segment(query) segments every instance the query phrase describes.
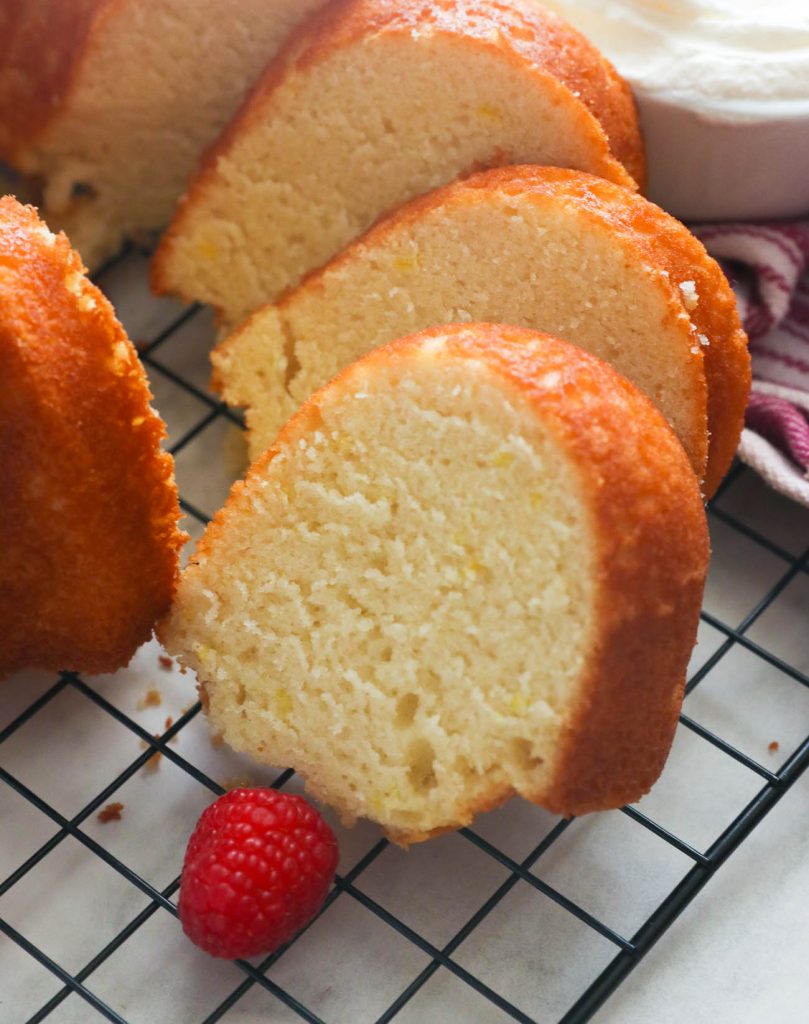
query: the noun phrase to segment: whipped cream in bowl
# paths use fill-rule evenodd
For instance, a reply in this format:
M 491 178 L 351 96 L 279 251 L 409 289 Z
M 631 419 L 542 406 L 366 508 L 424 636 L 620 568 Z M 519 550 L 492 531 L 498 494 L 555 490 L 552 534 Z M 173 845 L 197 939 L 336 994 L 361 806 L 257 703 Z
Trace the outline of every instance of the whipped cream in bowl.
M 650 197 L 683 219 L 737 219 L 782 217 L 809 214 L 809 0 L 543 0 L 544 5 L 563 16 L 600 48 L 632 86 L 636 96 L 647 141 Z

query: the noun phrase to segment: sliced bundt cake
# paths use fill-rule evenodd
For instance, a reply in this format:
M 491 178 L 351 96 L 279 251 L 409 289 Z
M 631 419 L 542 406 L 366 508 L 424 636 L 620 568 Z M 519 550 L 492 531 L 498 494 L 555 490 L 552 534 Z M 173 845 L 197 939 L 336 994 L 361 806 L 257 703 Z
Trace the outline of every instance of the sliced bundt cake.
M 212 723 L 233 747 L 269 764 L 295 766 L 315 795 L 337 807 L 346 818 L 369 817 L 402 843 L 462 825 L 515 792 L 564 816 L 618 806 L 645 793 L 660 773 L 673 736 L 698 619 L 708 556 L 707 528 L 698 482 L 676 437 L 650 402 L 607 364 L 561 341 L 511 326 L 444 326 L 373 351 L 316 394 L 297 412 L 209 528 L 179 587 L 177 600 L 160 633 L 169 650 L 197 673 Z
M 643 153 L 632 95 L 614 70 L 583 37 L 531 0 L 336 0 L 301 26 L 265 75 L 217 145 L 208 154 L 158 252 L 153 273 L 156 289 L 217 306 L 225 323 L 231 325 L 329 259 L 376 220 L 411 198 L 478 168 L 524 162 L 551 164 L 587 170 L 632 187 L 643 178 Z
M 156 619 L 167 611 L 176 583 L 179 550 L 185 536 L 178 531 L 179 510 L 171 457 L 159 449 L 165 426 L 149 405 L 150 395 L 138 357 L 103 294 L 84 277 L 82 263 L 63 235 L 55 236 L 39 221 L 35 211 L 8 197 L 0 199 L 0 622 L 0 677 L 22 667 L 108 672 L 127 664 L 138 645 L 149 638 Z
M 259 311 L 214 352 L 215 380 L 229 402 L 247 406 L 254 458 L 272 442 L 278 429 L 299 403 L 342 368 L 376 345 L 436 324 L 469 319 L 511 323 L 551 332 L 608 360 L 656 402 L 680 438 L 711 494 L 729 465 L 738 443 L 750 381 L 749 358 L 732 291 L 720 269 L 686 228 L 640 196 L 584 173 L 548 168 L 524 167 L 490 170 L 415 201 L 382 223 L 278 304 Z
M 53 229 L 64 229 L 91 267 L 116 250 L 127 235 L 165 226 L 204 148 L 221 130 L 262 70 L 297 22 L 326 0 L 246 0 L 224 5 L 218 0 L 17 0 L 0 4 L 0 158 L 42 181 L 42 213 Z

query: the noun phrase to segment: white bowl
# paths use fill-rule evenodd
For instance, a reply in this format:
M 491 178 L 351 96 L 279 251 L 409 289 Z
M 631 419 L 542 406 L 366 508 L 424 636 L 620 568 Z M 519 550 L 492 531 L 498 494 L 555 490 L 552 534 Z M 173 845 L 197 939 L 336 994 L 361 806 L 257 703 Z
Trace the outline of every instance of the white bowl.
M 694 110 L 670 100 L 650 95 L 637 86 L 635 90 L 645 137 L 649 172 L 647 196 L 680 219 L 693 221 L 777 219 L 809 215 L 809 113 L 751 113 L 747 118 L 735 112 L 731 120 L 720 113 Z
M 573 24 L 611 60 L 635 92 L 645 136 L 649 169 L 648 196 L 679 218 L 693 221 L 791 218 L 809 213 L 809 0 L 539 0 Z

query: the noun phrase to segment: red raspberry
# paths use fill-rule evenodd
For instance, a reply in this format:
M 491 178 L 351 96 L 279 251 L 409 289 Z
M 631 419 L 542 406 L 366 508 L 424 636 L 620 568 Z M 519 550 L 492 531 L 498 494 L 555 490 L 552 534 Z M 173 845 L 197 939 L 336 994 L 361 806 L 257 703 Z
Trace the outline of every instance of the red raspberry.
M 236 789 L 217 799 L 202 815 L 188 843 L 181 879 L 179 914 L 184 930 L 194 943 L 214 956 L 231 959 L 273 952 L 309 922 L 321 907 L 334 876 L 339 855 L 334 834 L 322 818 L 303 798 L 269 789 Z

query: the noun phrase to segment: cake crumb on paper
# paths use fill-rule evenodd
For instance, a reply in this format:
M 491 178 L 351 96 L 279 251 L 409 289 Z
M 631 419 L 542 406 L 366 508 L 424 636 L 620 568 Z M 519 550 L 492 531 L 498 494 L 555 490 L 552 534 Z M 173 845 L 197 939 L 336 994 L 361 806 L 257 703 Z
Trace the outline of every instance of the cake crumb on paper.
M 779 751 L 780 745 L 778 741 L 772 741 L 768 746 L 768 751 L 771 753 L 775 753 Z
M 220 785 L 224 790 L 229 791 L 242 788 L 253 788 L 255 785 L 254 779 L 246 775 L 234 777 L 221 781 Z
M 163 756 L 162 751 L 156 750 L 144 765 L 144 770 L 150 774 L 155 772 L 159 769 L 161 760 Z M 140 745 L 142 750 L 150 749 L 150 744 L 142 739 Z M 157 741 L 161 739 L 161 735 L 155 732 L 154 737 Z
M 138 704 L 138 709 L 141 710 L 152 707 L 159 707 L 162 703 L 162 696 L 159 690 L 151 687 L 141 699 Z
M 124 804 L 120 802 L 114 802 L 105 806 L 97 815 L 99 821 L 104 824 L 114 821 L 120 821 L 122 817 L 122 813 L 124 808 Z
M 165 655 L 160 655 L 158 659 L 159 667 L 163 670 L 168 672 L 172 670 L 174 666 L 173 658 Z

